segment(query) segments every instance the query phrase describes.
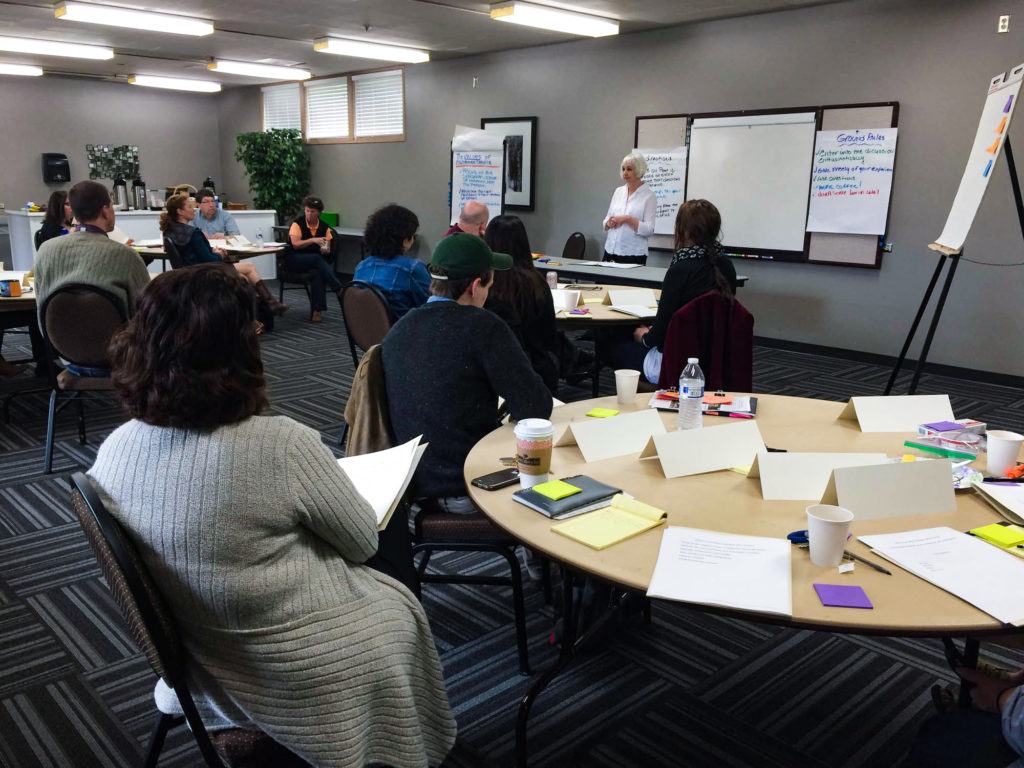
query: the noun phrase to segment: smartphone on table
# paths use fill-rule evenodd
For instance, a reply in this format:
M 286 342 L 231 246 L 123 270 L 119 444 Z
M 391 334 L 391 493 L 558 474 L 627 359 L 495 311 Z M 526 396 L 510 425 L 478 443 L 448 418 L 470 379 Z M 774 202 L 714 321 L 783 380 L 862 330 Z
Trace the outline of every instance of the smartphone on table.
M 519 472 L 518 468 L 513 467 L 498 471 L 473 479 L 470 484 L 483 489 L 491 491 L 506 487 L 519 481 Z

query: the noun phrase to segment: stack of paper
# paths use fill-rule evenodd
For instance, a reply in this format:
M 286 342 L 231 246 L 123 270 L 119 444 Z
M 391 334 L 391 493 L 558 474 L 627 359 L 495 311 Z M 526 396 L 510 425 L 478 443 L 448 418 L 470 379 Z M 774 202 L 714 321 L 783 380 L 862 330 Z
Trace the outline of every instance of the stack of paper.
M 976 490 L 984 500 L 994 507 L 1004 518 L 1018 525 L 1024 525 L 1024 483 L 979 483 L 974 486 Z
M 791 546 L 788 540 L 731 534 L 679 527 L 669 527 L 664 531 L 658 559 L 649 585 L 648 596 L 709 605 L 715 605 L 787 616 L 792 616 L 791 571 Z
M 338 464 L 350 479 L 354 487 L 375 511 L 379 531 L 384 529 L 406 490 L 428 444 L 420 443 L 421 435 L 404 444 L 383 451 L 338 459 Z
M 968 602 L 1002 622 L 1016 626 L 1024 625 L 1024 591 L 1015 587 L 1024 583 L 1024 562 L 974 537 L 947 527 L 937 527 L 899 533 L 859 536 L 860 540 L 879 554 L 905 569 Z

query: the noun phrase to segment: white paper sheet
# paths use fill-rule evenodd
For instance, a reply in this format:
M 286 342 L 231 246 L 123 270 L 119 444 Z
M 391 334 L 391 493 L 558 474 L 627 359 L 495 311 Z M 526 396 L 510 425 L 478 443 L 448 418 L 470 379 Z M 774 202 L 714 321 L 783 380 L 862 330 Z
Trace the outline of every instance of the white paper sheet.
M 1024 624 L 1024 591 L 1017 587 L 1024 582 L 1024 561 L 1017 558 L 977 538 L 947 527 L 937 527 L 890 534 L 858 536 L 859 540 L 899 566 L 972 604 L 1000 621 L 1017 626 Z
M 658 557 L 648 590 L 647 596 L 788 616 L 792 615 L 791 564 L 791 546 L 788 540 L 731 534 L 681 527 L 669 527 L 664 530 Z
M 811 186 L 807 231 L 858 234 L 885 234 L 896 148 L 897 128 L 874 128 L 876 129 L 817 131 Z
M 383 451 L 338 459 L 338 464 L 350 479 L 354 487 L 373 509 L 379 526 L 385 523 L 406 490 L 427 445 L 420 442 L 422 435 L 403 444 Z
M 766 452 L 758 454 L 748 476 L 759 479 L 764 500 L 795 500 L 818 501 L 826 489 L 833 470 L 840 467 L 860 466 L 886 463 L 885 453 L 798 453 Z
M 653 307 L 648 307 L 641 305 L 622 305 L 614 304 L 609 307 L 610 310 L 639 318 L 649 317 L 653 317 L 657 314 L 657 309 Z

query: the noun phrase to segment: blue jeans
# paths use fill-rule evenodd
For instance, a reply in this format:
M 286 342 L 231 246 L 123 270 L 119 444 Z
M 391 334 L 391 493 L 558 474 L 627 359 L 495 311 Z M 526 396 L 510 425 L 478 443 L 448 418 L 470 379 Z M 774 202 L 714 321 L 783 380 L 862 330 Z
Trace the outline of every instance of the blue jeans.
M 317 253 L 293 253 L 285 259 L 285 266 L 289 271 L 302 272 L 313 272 L 313 278 L 310 284 L 311 311 L 322 311 L 327 308 L 326 299 L 326 286 L 330 286 L 333 291 L 338 291 L 341 287 L 341 283 L 331 266 Z
M 84 377 L 108 378 L 111 374 L 110 369 L 105 368 L 80 366 L 72 364 L 66 364 L 66 369 L 71 373 L 77 376 Z

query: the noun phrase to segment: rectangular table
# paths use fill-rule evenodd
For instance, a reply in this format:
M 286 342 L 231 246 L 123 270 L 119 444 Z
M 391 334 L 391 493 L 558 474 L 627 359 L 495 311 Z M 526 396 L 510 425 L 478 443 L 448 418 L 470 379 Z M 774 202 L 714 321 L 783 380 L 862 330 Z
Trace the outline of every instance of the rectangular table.
M 571 261 L 561 261 L 553 265 L 534 261 L 536 268 L 543 273 L 554 271 L 558 273 L 560 279 L 566 278 L 576 281 L 585 279 L 604 284 L 612 284 L 625 286 L 661 288 L 668 268 L 644 266 L 626 269 L 611 267 L 578 264 Z M 749 277 L 744 275 L 737 275 L 737 287 L 745 285 Z

